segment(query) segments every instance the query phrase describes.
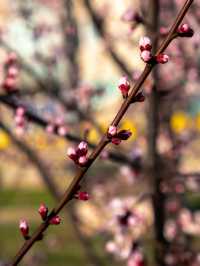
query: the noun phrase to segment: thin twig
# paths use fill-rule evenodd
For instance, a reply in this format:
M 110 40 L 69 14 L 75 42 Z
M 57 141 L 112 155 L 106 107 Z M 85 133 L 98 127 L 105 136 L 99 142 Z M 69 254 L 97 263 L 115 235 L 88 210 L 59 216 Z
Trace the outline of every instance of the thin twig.
M 0 120 L 0 128 L 2 128 L 4 132 L 6 132 L 11 139 L 11 140 L 16 147 L 25 154 L 32 164 L 37 168 L 44 183 L 47 187 L 52 196 L 54 197 L 56 201 L 59 201 L 61 197 L 60 191 L 57 187 L 56 183 L 53 181 L 54 179 L 51 173 L 45 165 L 44 163 L 34 150 L 27 144 L 17 139 L 10 129 L 3 123 Z M 96 253 L 89 238 L 85 236 L 84 235 L 81 231 L 77 222 L 76 215 L 72 206 L 71 205 L 69 209 L 65 207 L 65 211 L 66 217 L 70 218 L 71 224 L 74 229 L 74 232 L 77 238 L 80 242 L 82 246 L 86 256 L 91 265 L 97 266 L 101 266 L 102 262 L 100 258 Z

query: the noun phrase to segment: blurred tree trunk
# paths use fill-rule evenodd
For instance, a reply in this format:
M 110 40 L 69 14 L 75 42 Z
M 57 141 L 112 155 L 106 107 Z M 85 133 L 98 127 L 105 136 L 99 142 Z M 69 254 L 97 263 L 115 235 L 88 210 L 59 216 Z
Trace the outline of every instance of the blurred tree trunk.
M 155 246 L 155 260 L 157 266 L 165 266 L 165 257 L 166 241 L 164 237 L 165 210 L 165 196 L 161 190 L 161 181 L 163 177 L 163 168 L 157 147 L 157 141 L 159 133 L 160 123 L 159 115 L 160 105 L 160 96 L 158 91 L 159 87 L 159 67 L 154 67 L 152 74 L 152 79 L 153 81 L 152 90 L 150 94 L 148 105 L 147 116 L 147 129 L 148 135 L 147 139 L 148 147 L 148 151 L 147 160 L 148 170 L 150 174 L 150 178 L 153 191 L 152 195 L 152 203 L 154 218 L 154 224 Z M 153 54 L 157 50 L 158 42 L 159 28 L 160 20 L 159 16 L 160 12 L 160 5 L 159 0 L 149 0 L 148 11 L 148 23 L 150 26 L 147 30 L 147 36 L 152 37 Z

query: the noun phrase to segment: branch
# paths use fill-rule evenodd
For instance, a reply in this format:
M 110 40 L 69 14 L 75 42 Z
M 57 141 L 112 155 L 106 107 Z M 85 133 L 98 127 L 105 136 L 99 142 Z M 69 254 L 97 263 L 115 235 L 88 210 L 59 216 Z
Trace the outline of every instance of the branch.
M 37 169 L 38 170 L 43 181 L 52 195 L 56 200 L 57 201 L 59 201 L 61 197 L 60 193 L 56 185 L 53 180 L 54 180 L 53 175 L 52 177 L 51 173 L 33 149 L 31 149 L 28 145 L 21 141 L 16 138 L 15 136 L 4 123 L 0 122 L 0 128 L 2 128 L 8 135 L 11 139 L 14 145 L 26 155 L 27 157 L 34 165 Z M 78 225 L 76 215 L 74 212 L 72 205 L 68 210 L 65 206 L 65 212 L 66 216 L 70 218 L 72 226 L 73 226 L 76 236 L 82 245 L 83 248 L 86 256 L 91 263 L 91 264 L 96 266 L 100 266 L 102 265 L 101 260 L 95 253 L 95 251 L 89 239 L 83 235 Z
M 13 95 L 0 95 L 0 102 L 1 102 L 5 104 L 10 108 L 14 110 L 21 106 L 25 107 L 26 112 L 26 116 L 28 120 L 34 123 L 43 128 L 46 128 L 49 123 L 49 122 L 40 116 L 35 112 L 31 109 L 27 105 L 23 103 Z M 118 152 L 108 152 L 108 159 L 109 159 L 117 163 L 129 165 L 137 170 L 140 170 L 141 168 L 140 162 L 135 161 L 137 160 L 132 160 L 127 156 Z M 68 133 L 64 137 L 66 140 L 71 141 L 76 143 L 80 143 L 82 141 L 81 137 Z M 94 149 L 97 147 L 93 144 L 89 142 L 88 144 L 90 148 Z M 53 132 L 60 137 L 57 131 Z
M 80 168 L 78 172 L 65 192 L 62 197 L 58 204 L 53 209 L 50 213 L 45 221 L 38 227 L 29 240 L 27 240 L 17 253 L 10 265 L 11 266 L 17 265 L 34 244 L 46 230 L 50 224 L 50 220 L 61 211 L 64 207 L 73 197 L 77 190 L 78 186 L 80 182 L 83 178 L 85 174 L 97 158 L 105 147 L 109 144 L 110 141 L 107 137 L 107 132 L 102 137 L 99 143 L 89 157 L 88 164 L 84 167 Z M 119 123 L 125 114 L 129 107 L 133 102 L 135 96 L 136 96 L 144 82 L 151 72 L 155 64 L 147 64 L 143 72 L 133 88 L 132 89 L 129 96 L 123 103 L 117 114 L 111 124 L 114 126 L 118 126 Z M 187 0 L 184 5 L 177 17 L 169 33 L 166 38 L 161 45 L 156 54 L 160 54 L 165 50 L 172 40 L 177 29 L 182 20 L 193 2 L 193 0 Z

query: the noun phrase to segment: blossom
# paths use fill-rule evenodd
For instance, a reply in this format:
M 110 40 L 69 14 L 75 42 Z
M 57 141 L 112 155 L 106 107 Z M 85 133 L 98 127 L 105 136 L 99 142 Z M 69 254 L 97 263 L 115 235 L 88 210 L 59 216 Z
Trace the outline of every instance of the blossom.
M 128 93 L 130 89 L 130 84 L 127 77 L 125 76 L 121 77 L 119 80 L 118 87 L 120 90 L 122 94 L 123 98 L 127 98 L 128 97 Z

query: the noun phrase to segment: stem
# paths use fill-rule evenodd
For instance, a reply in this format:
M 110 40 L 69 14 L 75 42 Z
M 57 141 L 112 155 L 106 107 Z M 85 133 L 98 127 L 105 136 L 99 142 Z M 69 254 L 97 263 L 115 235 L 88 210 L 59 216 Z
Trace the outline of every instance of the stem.
M 10 265 L 14 266 L 18 264 L 44 231 L 48 228 L 50 219 L 59 213 L 65 205 L 65 204 L 71 200 L 76 190 L 79 183 L 82 179 L 87 171 L 105 147 L 109 142 L 106 132 L 102 137 L 99 143 L 95 149 L 92 153 L 89 158 L 89 164 L 78 171 L 77 175 L 74 178 L 58 204 L 51 212 L 46 221 L 41 224 L 35 231 L 30 239 L 26 241 L 19 251 L 17 253 Z M 154 66 L 147 64 L 142 74 L 132 89 L 130 94 L 128 98 L 124 102 L 121 107 L 114 119 L 112 123 L 113 125 L 117 126 L 131 104 L 135 95 L 137 94 L 141 86 L 144 82 L 150 73 Z M 180 12 L 173 25 L 170 31 L 157 53 L 163 52 L 173 38 L 173 35 L 193 1 L 194 0 L 187 0 Z
M 44 164 L 34 150 L 29 147 L 28 145 L 21 141 L 17 139 L 9 129 L 1 122 L 0 123 L 0 128 L 1 128 L 8 134 L 12 141 L 27 157 L 34 165 L 37 168 L 44 183 L 47 187 L 49 191 L 55 199 L 57 201 L 59 201 L 61 197 L 60 192 L 55 182 L 53 181 L 54 179 L 51 173 Z M 74 230 L 74 233 L 80 242 L 85 253 L 85 255 L 90 264 L 96 266 L 100 266 L 102 265 L 102 261 L 98 255 L 96 253 L 94 247 L 93 247 L 91 242 L 81 231 L 77 222 L 76 215 L 73 206 L 72 207 L 71 205 L 69 209 L 65 208 L 65 212 L 67 217 L 69 217 L 72 226 Z

